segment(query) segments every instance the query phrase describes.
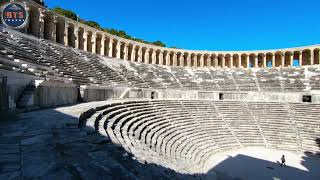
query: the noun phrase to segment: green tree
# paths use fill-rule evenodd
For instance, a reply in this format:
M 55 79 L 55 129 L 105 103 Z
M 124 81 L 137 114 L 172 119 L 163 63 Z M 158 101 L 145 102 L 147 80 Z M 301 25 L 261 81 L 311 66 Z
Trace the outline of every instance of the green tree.
M 63 9 L 59 7 L 56 7 L 52 9 L 53 11 L 61 15 L 74 20 L 77 20 L 77 16 L 76 13 L 75 13 L 72 11 Z
M 166 45 L 162 42 L 158 40 L 159 41 L 152 42 L 152 44 L 158 46 L 162 47 L 166 47 Z
M 100 24 L 94 21 L 86 21 L 83 23 L 89 26 L 94 28 L 101 29 L 101 28 Z

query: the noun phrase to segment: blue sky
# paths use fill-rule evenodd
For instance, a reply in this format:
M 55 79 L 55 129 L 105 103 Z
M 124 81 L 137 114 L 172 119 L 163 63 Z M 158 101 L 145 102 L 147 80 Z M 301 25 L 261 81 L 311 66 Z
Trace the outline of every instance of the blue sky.
M 84 19 L 97 21 L 104 27 L 120 29 L 135 37 L 144 39 L 150 41 L 160 40 L 169 46 L 174 46 L 185 49 L 212 50 L 244 50 L 267 49 L 302 46 L 320 43 L 320 0 L 211 0 L 102 0 L 44 0 L 50 8 L 58 6 L 63 8 L 72 10 L 78 14 Z

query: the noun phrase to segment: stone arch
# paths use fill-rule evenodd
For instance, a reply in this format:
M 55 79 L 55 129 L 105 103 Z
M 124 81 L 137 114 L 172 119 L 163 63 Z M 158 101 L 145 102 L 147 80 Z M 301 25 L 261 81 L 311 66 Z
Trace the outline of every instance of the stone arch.
M 196 54 L 192 53 L 190 59 L 191 57 L 191 67 L 195 67 L 196 65 Z
M 295 51 L 293 52 L 293 56 L 294 66 L 301 66 L 302 64 L 302 51 L 296 50 L 298 51 Z
M 186 66 L 190 67 L 191 65 L 190 55 L 189 52 L 184 52 L 183 57 L 184 55 L 184 64 L 185 68 Z
M 236 58 L 237 56 L 237 54 L 231 54 L 230 59 L 231 68 L 237 67 L 238 63 L 238 59 Z
M 246 58 L 246 54 L 239 54 L 240 60 L 241 58 L 240 64 L 241 68 L 243 68 L 247 67 Z
M 125 60 L 126 58 L 125 59 L 126 54 L 125 50 L 126 52 L 126 43 L 123 41 L 121 41 L 120 44 L 120 59 L 121 59 Z
M 56 27 L 56 42 L 62 44 L 64 44 L 64 40 L 65 26 L 65 22 L 64 18 L 59 17 L 57 18 Z
M 161 49 L 160 51 L 159 49 L 155 51 L 156 55 L 156 57 L 155 64 L 159 65 L 160 63 L 161 53 Z
M 117 39 L 113 39 L 112 44 L 112 57 L 115 58 L 117 57 L 117 53 L 118 53 L 117 47 L 119 42 Z
M 184 62 L 183 57 L 184 57 L 182 52 L 177 52 L 177 66 L 184 66 Z
M 138 45 L 134 47 L 135 55 L 134 62 L 138 62 L 140 54 L 139 55 L 140 47 L 139 45 Z
M 169 64 L 167 65 L 173 66 L 174 62 L 174 53 L 172 50 L 169 54 Z
M 217 55 L 215 54 L 211 54 L 210 57 L 211 63 L 211 67 L 215 67 L 215 69 L 218 65 Z
M 223 68 L 225 64 L 224 63 L 224 55 L 222 54 L 220 54 L 217 56 L 218 60 L 218 67 Z
M 106 50 L 106 56 L 111 57 L 112 57 L 113 51 L 113 39 L 111 37 L 107 36 L 106 37 L 106 48 L 105 46 Z
M 310 64 L 311 60 L 311 50 L 309 49 L 304 49 L 302 52 L 302 65 L 310 65 L 311 63 Z
M 232 57 L 235 57 L 233 58 L 237 60 L 234 61 L 234 67 L 239 68 L 241 68 L 241 54 L 236 54 Z
M 28 34 L 30 34 L 37 37 L 40 37 L 40 13 L 38 8 L 33 6 L 30 6 L 29 13 L 29 23 Z
M 79 49 L 79 44 L 78 40 L 79 34 L 79 28 L 75 28 L 74 26 L 75 25 L 71 23 L 66 25 L 70 26 L 69 27 L 66 35 L 68 36 L 68 45 L 74 48 L 76 47 L 76 43 L 78 43 L 77 46 Z
M 141 62 L 146 63 L 146 57 L 147 47 L 142 47 L 141 49 L 141 53 L 142 57 L 141 58 Z
M 319 65 L 320 63 L 320 48 L 315 48 L 314 51 L 314 64 Z
M 233 55 L 229 54 L 226 54 L 224 57 L 225 64 L 224 62 L 225 67 L 230 68 L 231 68 L 231 56 Z
M 256 64 L 257 68 L 263 68 L 264 53 L 259 53 L 257 54 L 256 55 L 256 59 L 257 63 L 256 61 L 257 64 L 257 66 Z
M 83 38 L 85 31 L 86 30 L 82 27 L 79 27 L 78 37 L 79 49 L 85 50 L 84 49 L 85 45 L 84 36 Z
M 279 51 L 278 50 L 275 54 L 275 58 L 274 56 L 275 60 L 275 66 L 273 67 L 281 67 L 282 66 L 283 52 Z
M 292 66 L 292 58 L 291 60 L 292 56 L 292 52 L 291 51 L 287 51 L 285 52 L 284 53 L 284 65 L 285 67 L 289 67 Z
M 201 67 L 202 62 L 201 61 L 203 60 L 202 53 L 201 55 L 200 53 L 196 55 L 196 67 Z
M 163 52 L 163 65 L 167 65 L 170 64 L 169 62 L 169 58 L 168 60 L 169 56 L 168 54 L 170 53 L 166 50 Z
M 54 28 L 55 28 L 53 15 L 49 12 L 51 11 L 46 11 L 44 15 L 44 39 L 51 40 L 51 41 L 54 40 L 53 37 Z
M 203 57 L 203 63 L 204 67 L 208 67 L 211 66 L 211 62 L 210 55 L 208 54 L 204 54 Z
M 94 53 L 101 55 L 102 41 L 102 34 L 98 33 L 96 33 L 96 43 L 95 44 L 96 48 L 96 52 Z
M 152 64 L 152 58 L 154 49 L 152 48 L 151 48 L 147 51 L 148 55 L 146 61 L 147 64 Z
M 249 67 L 251 68 L 255 68 L 256 66 L 256 62 L 257 54 L 253 53 L 252 53 L 250 54 L 249 55 Z
M 130 61 L 134 61 L 135 52 L 134 51 L 134 45 L 131 43 L 129 43 L 128 48 L 128 60 Z
M 271 68 L 272 67 L 274 66 L 274 54 L 270 52 L 266 53 L 266 66 Z
M 93 42 L 92 44 L 93 40 L 93 32 L 91 31 L 87 31 L 87 42 L 86 47 L 87 45 L 87 51 L 90 52 L 94 52 L 91 50 L 93 50 L 92 46 Z

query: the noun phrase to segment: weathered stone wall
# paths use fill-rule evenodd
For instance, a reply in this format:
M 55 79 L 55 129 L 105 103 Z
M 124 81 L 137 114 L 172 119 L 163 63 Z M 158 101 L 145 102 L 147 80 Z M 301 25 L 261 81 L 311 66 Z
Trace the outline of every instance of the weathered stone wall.
M 76 85 L 75 84 L 67 83 L 44 81 L 37 87 L 36 92 L 36 99 L 35 101 L 39 107 L 51 107 L 64 105 L 71 104 L 75 104 L 77 101 L 78 93 L 78 89 Z
M 279 102 L 298 103 L 302 103 L 302 95 L 312 95 L 312 103 L 320 103 L 320 92 L 304 93 L 286 93 L 264 92 L 265 93 L 257 92 L 249 92 L 243 93 L 238 92 L 230 93 L 210 91 L 192 91 L 170 90 L 154 90 L 156 93 L 155 99 L 188 99 L 192 100 L 197 99 L 217 100 L 234 101 L 259 102 Z M 146 94 L 145 90 L 142 90 L 144 96 L 140 96 L 134 91 L 130 91 L 130 95 L 129 98 L 151 98 Z
M 313 91 L 315 92 L 311 92 L 312 98 L 312 103 L 320 103 L 320 91 Z
M 36 80 L 42 79 L 42 78 L 30 75 L 23 74 L 14 72 L 12 71 L 1 70 L 0 69 L 1 73 L 6 74 L 7 78 L 7 92 L 8 96 L 9 106 L 10 109 L 14 109 L 16 107 L 16 103 L 19 97 L 23 91 L 26 86 Z
M 116 88 L 112 87 L 94 86 L 82 86 L 80 87 L 81 97 L 84 102 L 98 101 L 102 101 L 110 99 L 116 99 L 120 98 L 120 97 L 125 90 L 127 88 Z
M 196 91 L 189 91 L 173 90 L 159 90 L 157 91 L 158 97 L 157 95 L 158 99 L 178 98 L 185 99 L 197 99 L 198 97 L 198 92 Z
M 5 76 L 0 76 L 0 85 L 1 83 L 0 92 L 0 111 L 4 111 L 8 109 L 9 107 L 8 95 L 7 86 L 7 77 Z

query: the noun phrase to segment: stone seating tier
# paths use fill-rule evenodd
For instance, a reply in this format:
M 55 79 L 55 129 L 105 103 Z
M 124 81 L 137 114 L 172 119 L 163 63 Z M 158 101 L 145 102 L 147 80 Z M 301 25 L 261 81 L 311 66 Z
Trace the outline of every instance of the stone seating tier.
M 114 85 L 135 87 L 140 88 L 163 89 L 197 90 L 241 92 L 255 91 L 278 92 L 301 92 L 309 90 L 320 90 L 320 66 L 312 66 L 277 68 L 251 69 L 238 69 L 234 68 L 230 69 L 196 68 L 160 66 L 158 65 L 133 62 L 104 57 L 77 49 L 62 46 L 53 42 L 28 36 L 15 31 L 8 30 L 8 32 L 0 32 L 0 57 L 8 61 L 1 60 L 0 68 L 35 75 L 48 78 L 63 78 L 74 81 L 76 84 L 87 85 L 94 84 L 107 86 Z M 27 69 L 24 64 L 27 64 Z
M 150 162 L 156 162 L 167 167 L 174 167 L 182 170 L 184 167 L 178 166 L 179 162 L 185 162 L 202 166 L 210 156 L 221 151 L 237 148 L 255 146 L 300 152 L 308 151 L 313 152 L 317 152 L 318 146 L 315 140 L 320 133 L 319 116 L 319 105 L 314 104 L 251 102 L 223 101 L 175 100 L 142 100 L 132 101 L 128 100 L 121 103 L 109 104 L 100 109 L 83 123 L 82 128 L 86 124 L 110 139 L 115 143 L 120 145 L 133 154 Z

